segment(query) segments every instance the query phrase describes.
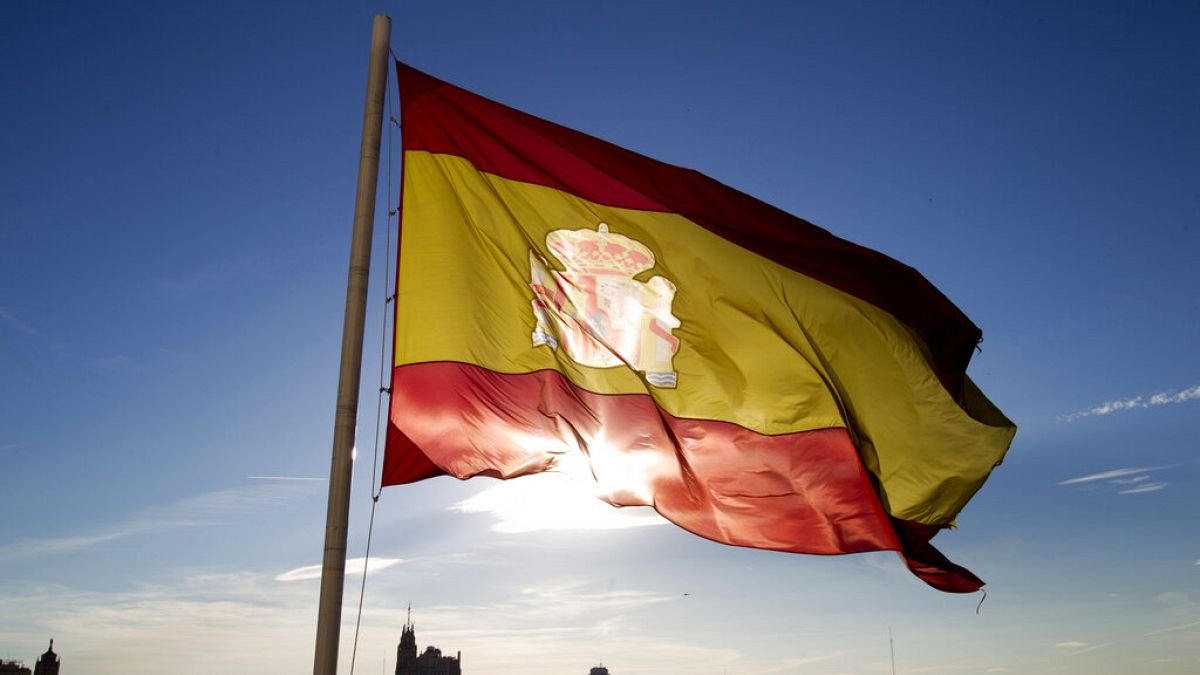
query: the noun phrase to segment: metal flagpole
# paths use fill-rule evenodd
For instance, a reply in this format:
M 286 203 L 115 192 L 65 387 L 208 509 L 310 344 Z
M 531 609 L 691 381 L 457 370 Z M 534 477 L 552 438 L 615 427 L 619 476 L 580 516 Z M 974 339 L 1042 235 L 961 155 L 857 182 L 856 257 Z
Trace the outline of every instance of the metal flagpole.
M 343 331 L 343 340 L 335 417 L 325 539 L 313 675 L 336 675 L 346 557 L 346 546 L 355 430 L 358 404 L 372 233 L 387 74 L 391 21 L 387 16 L 377 14 L 374 18 L 364 113 Z

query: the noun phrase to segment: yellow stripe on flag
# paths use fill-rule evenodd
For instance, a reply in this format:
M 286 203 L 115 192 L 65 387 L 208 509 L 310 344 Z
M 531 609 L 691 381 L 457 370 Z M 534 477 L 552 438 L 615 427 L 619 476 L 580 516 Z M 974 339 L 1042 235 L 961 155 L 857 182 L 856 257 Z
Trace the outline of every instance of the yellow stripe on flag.
M 609 207 L 558 190 L 482 173 L 464 158 L 410 150 L 405 153 L 404 214 L 398 294 L 396 365 L 449 360 L 476 365 L 501 373 L 515 374 L 554 369 L 585 390 L 603 394 L 649 394 L 662 409 L 676 417 L 727 421 L 759 433 L 773 435 L 833 427 L 848 427 L 869 471 L 880 480 L 883 504 L 894 517 L 934 525 L 950 521 L 1001 459 L 1016 430 L 970 383 L 966 387 L 970 415 L 944 389 L 907 327 L 877 307 L 742 248 L 676 214 Z M 674 387 L 652 386 L 630 367 L 603 368 L 580 365 L 560 347 L 535 346 L 530 251 L 560 271 L 564 267 L 547 246 L 547 235 L 556 230 L 596 230 L 604 222 L 610 231 L 641 243 L 653 252 L 655 265 L 634 278 L 641 283 L 659 275 L 676 286 L 670 312 L 681 324 L 670 332 L 680 343 L 671 363 L 678 379 Z

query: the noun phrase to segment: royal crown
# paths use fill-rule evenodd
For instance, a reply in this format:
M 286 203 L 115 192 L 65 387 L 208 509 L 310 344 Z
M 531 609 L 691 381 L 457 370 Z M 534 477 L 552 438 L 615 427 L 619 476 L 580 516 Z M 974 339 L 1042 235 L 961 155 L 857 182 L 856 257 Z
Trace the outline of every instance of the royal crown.
M 617 233 L 610 233 L 606 223 L 599 223 L 597 231 L 586 229 L 572 230 L 556 230 L 547 235 L 547 245 L 554 256 L 570 269 L 596 274 L 617 274 L 632 276 L 654 266 L 655 258 L 651 250 L 643 244 Z

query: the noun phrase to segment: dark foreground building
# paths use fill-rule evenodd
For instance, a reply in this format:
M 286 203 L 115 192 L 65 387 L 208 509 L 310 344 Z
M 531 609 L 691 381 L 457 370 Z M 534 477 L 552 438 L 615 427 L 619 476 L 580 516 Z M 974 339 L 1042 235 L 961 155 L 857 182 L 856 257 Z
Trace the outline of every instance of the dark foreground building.
M 53 650 L 53 639 L 51 639 L 49 649 L 37 660 L 33 672 L 21 662 L 0 659 L 0 675 L 59 675 L 60 660 Z
M 415 630 L 411 620 L 411 607 L 408 619 L 403 629 L 397 653 L 396 675 L 461 675 L 461 651 L 456 657 L 443 656 L 441 650 L 432 646 L 427 646 L 422 654 L 418 655 L 415 637 Z
M 608 669 L 602 665 L 591 668 L 588 675 L 610 675 Z
M 28 668 L 24 666 L 23 662 L 7 660 L 0 660 L 0 675 L 31 675 L 32 671 Z
M 35 664 L 33 675 L 59 675 L 60 660 L 53 650 L 53 640 L 51 638 L 48 651 L 43 654 Z

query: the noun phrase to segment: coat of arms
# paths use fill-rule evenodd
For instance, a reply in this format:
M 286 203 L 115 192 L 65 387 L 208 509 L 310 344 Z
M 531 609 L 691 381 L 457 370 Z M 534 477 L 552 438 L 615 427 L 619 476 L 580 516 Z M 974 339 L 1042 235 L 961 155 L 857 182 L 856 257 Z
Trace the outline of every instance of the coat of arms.
M 609 232 L 607 224 L 600 223 L 597 230 L 554 230 L 547 235 L 547 248 L 564 265 L 565 271 L 554 270 L 536 250 L 530 250 L 532 304 L 536 327 L 531 337 L 534 346 L 548 346 L 555 351 L 561 344 L 569 357 L 583 365 L 604 368 L 625 365 L 644 374 L 647 382 L 656 387 L 674 388 L 678 378 L 671 362 L 680 342 L 670 332 L 681 323 L 670 311 L 676 288 L 672 282 L 661 276 L 654 276 L 644 283 L 632 277 L 655 266 L 655 257 L 648 247 L 624 235 Z

